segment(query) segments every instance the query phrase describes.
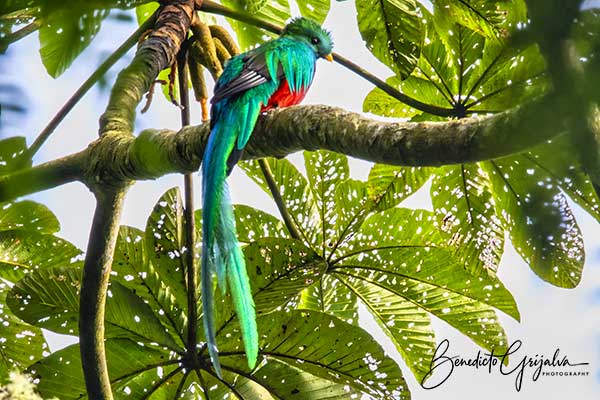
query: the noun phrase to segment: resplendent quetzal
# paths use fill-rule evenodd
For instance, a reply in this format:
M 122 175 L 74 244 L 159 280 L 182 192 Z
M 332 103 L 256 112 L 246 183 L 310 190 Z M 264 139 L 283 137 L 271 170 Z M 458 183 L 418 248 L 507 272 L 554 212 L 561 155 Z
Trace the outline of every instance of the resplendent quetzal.
M 304 18 L 295 18 L 287 25 L 279 37 L 247 52 L 231 58 L 226 64 L 222 74 L 216 83 L 211 111 L 211 131 L 202 164 L 203 213 L 202 282 L 202 298 L 204 327 L 208 350 L 216 372 L 221 376 L 221 369 L 216 345 L 213 296 L 213 273 L 216 273 L 218 285 L 224 294 L 228 283 L 240 326 L 248 364 L 252 369 L 256 363 L 258 354 L 258 336 L 253 298 L 243 255 L 238 243 L 233 212 L 229 197 L 226 178 L 239 159 L 250 137 L 260 112 L 270 109 L 298 104 L 304 97 L 313 79 L 317 58 L 324 58 L 332 62 L 332 41 L 329 33 L 314 21 Z

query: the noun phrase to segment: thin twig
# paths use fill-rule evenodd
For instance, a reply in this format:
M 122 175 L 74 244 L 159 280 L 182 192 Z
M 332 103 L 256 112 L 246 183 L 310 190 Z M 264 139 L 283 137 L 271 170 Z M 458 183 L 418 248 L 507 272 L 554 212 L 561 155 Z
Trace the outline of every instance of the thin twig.
M 421 102 L 401 92 L 353 62 L 334 52 L 333 56 L 335 61 L 370 82 L 383 91 L 392 97 L 418 110 L 434 115 L 445 117 L 455 116 L 456 111 L 450 108 L 445 108 L 432 105 Z M 226 7 L 209 0 L 205 0 L 200 9 L 205 12 L 221 15 L 247 23 L 277 34 L 281 33 L 283 28 L 260 19 Z
M 55 130 L 62 121 L 79 101 L 98 80 L 132 47 L 137 43 L 142 34 L 152 27 L 156 17 L 156 13 L 147 20 L 101 64 L 75 92 L 41 132 L 24 154 L 23 157 L 28 160 L 32 158 Z
M 187 277 L 188 323 L 187 342 L 187 348 L 188 352 L 192 357 L 196 357 L 197 331 L 197 287 L 198 269 L 195 260 L 195 233 L 193 176 L 190 172 L 184 175 L 184 188 L 185 204 L 184 215 L 186 227 L 185 234 Z M 189 45 L 189 41 L 186 40 L 182 45 L 177 57 L 177 68 L 181 109 L 181 122 L 182 128 L 190 125 L 190 107 L 188 87 L 188 73 L 187 54 Z M 197 360 L 194 360 L 194 364 L 197 364 Z
M 302 240 L 301 233 L 293 220 L 287 208 L 275 181 L 274 177 L 267 160 L 263 158 L 258 160 L 260 168 L 265 178 L 265 180 L 270 190 L 274 200 L 280 213 L 289 232 L 291 237 L 297 240 Z
M 0 54 L 4 53 L 7 49 L 9 45 L 13 43 L 22 39 L 32 33 L 38 30 L 42 23 L 38 20 L 34 20 L 34 21 L 12 33 L 8 34 L 0 40 Z

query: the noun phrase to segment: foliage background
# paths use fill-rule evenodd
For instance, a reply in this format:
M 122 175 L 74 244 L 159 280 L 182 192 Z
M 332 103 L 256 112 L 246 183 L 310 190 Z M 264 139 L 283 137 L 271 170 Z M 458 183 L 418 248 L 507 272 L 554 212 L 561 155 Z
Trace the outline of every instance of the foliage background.
M 498 272 L 501 279 L 514 296 L 521 312 L 522 322 L 518 323 L 500 313 L 501 324 L 505 327 L 509 340 L 522 339 L 525 345 L 522 353 L 551 355 L 557 346 L 575 362 L 590 361 L 593 376 L 586 378 L 542 378 L 535 384 L 526 379 L 521 395 L 530 398 L 556 399 L 575 394 L 579 400 L 596 399 L 600 393 L 600 238 L 597 225 L 591 218 L 573 206 L 586 242 L 587 259 L 581 285 L 575 290 L 560 289 L 542 282 L 509 247 Z M 34 136 L 82 81 L 101 61 L 107 52 L 128 35 L 133 25 L 121 22 L 114 16 L 105 24 L 94 42 L 68 71 L 55 81 L 47 75 L 37 55 L 38 42 L 35 34 L 10 49 L 8 54 L 0 59 L 0 84 L 13 82 L 22 89 L 28 114 L 25 119 L 14 115 L 3 115 L 0 137 L 18 134 Z M 402 369 L 415 399 L 436 399 L 441 397 L 471 399 L 480 398 L 482 394 L 491 399 L 508 399 L 517 397 L 513 387 L 513 378 L 472 370 L 456 371 L 450 381 L 432 391 L 422 391 L 407 368 Z M 37 156 L 36 162 L 55 158 L 79 150 L 96 137 L 94 130 L 99 112 L 107 103 L 107 91 L 94 90 L 77 106 L 77 110 L 67 118 Z M 93 197 L 83 185 L 73 184 L 44 193 L 36 194 L 32 198 L 46 204 L 58 217 L 62 225 L 60 235 L 81 248 L 85 248 L 93 208 Z M 329 104 L 360 112 L 365 95 L 372 89 L 371 85 L 339 66 L 320 62 L 316 81 L 304 102 Z M 354 60 L 378 76 L 391 76 L 391 71 L 372 56 L 363 45 L 356 26 L 353 2 L 332 3 L 332 10 L 324 25 L 332 27 L 337 51 Z M 129 193 L 121 224 L 143 227 L 156 200 L 168 188 L 181 183 L 181 176 L 172 175 L 153 182 L 138 182 Z M 231 186 L 233 201 L 260 208 L 277 215 L 272 201 L 238 170 L 233 175 Z M 147 127 L 179 127 L 179 111 L 157 95 L 150 111 L 138 119 L 138 131 Z M 469 357 L 475 356 L 478 349 L 471 341 L 444 323 L 433 317 L 437 340 L 448 338 L 451 343 L 451 353 Z M 427 187 L 407 200 L 406 207 L 431 208 Z M 354 177 L 365 179 L 370 167 L 367 163 L 351 160 L 351 172 Z M 72 338 L 56 336 L 49 338 L 51 349 L 56 350 L 72 342 Z M 115 72 L 126 64 L 123 59 L 110 73 L 108 79 L 112 82 Z M 290 158 L 302 169 L 302 155 L 295 155 Z M 199 123 L 199 111 L 195 110 L 192 123 Z M 402 363 L 390 344 L 386 349 Z M 363 323 L 371 329 L 375 325 L 366 319 Z

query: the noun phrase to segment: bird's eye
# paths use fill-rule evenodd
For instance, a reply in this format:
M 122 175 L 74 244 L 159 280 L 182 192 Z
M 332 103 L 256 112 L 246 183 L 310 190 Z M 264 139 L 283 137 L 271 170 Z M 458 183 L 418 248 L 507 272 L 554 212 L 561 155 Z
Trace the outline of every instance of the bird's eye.
M 317 37 L 313 37 L 311 40 L 312 44 L 315 44 L 316 45 L 320 43 L 320 39 Z

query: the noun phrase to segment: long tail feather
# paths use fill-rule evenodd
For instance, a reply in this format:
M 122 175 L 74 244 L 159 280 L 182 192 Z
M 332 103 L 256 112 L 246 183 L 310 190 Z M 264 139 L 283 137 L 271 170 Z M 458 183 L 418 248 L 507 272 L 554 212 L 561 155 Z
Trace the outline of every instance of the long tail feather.
M 225 179 L 228 171 L 227 160 L 235 145 L 237 136 L 234 132 L 225 131 L 226 122 L 221 125 L 217 123 L 213 128 L 205 151 L 202 170 L 203 180 L 203 235 L 202 258 L 202 294 L 204 327 L 208 350 L 216 373 L 221 376 L 221 369 L 216 341 L 213 295 L 213 275 L 216 274 L 218 283 L 224 294 L 226 289 L 226 281 L 231 289 L 234 306 L 240 325 L 249 367 L 253 368 L 256 362 L 258 353 L 258 336 L 256 324 L 255 311 L 250 284 L 243 255 L 238 243 L 233 212 Z

